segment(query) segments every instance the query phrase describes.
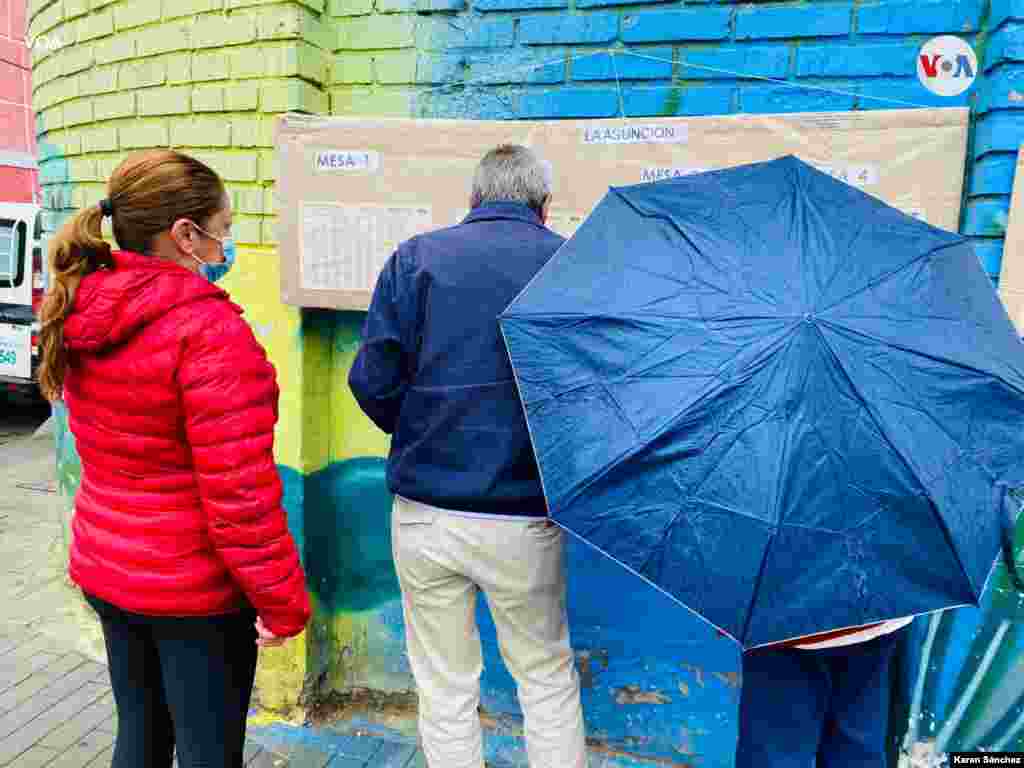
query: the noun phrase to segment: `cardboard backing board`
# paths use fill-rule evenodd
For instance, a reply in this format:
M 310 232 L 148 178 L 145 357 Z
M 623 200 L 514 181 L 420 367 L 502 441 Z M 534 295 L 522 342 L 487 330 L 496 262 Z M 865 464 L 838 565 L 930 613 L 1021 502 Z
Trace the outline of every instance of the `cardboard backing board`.
M 1005 308 L 1020 334 L 1024 335 L 1024 152 L 1018 152 L 1016 168 L 999 279 L 999 293 Z
M 378 272 L 400 241 L 421 232 L 457 224 L 467 213 L 473 171 L 484 153 L 501 143 L 527 144 L 553 165 L 554 183 L 550 228 L 569 237 L 611 186 L 631 185 L 698 171 L 719 169 L 793 154 L 905 211 L 947 230 L 957 227 L 964 171 L 968 110 L 957 108 L 686 118 L 661 118 L 528 122 L 343 118 L 285 115 L 278 118 L 275 137 L 279 160 L 277 190 L 283 303 L 297 306 L 357 310 L 368 307 Z
M 1024 336 L 1024 290 L 1016 290 L 1000 287 L 999 294 L 1006 312 L 1016 328 L 1019 335 Z

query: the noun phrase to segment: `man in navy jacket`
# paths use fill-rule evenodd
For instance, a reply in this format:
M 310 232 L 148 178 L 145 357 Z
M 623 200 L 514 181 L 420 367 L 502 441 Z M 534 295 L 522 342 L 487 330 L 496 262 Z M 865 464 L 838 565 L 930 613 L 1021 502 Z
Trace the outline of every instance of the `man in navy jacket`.
M 363 411 L 392 438 L 387 475 L 395 500 L 392 523 L 393 552 L 402 591 L 408 653 L 420 696 L 420 734 L 429 768 L 484 768 L 481 728 L 477 711 L 482 660 L 474 607 L 478 589 L 484 591 L 494 619 L 503 658 L 515 678 L 524 715 L 527 750 L 532 768 L 582 768 L 586 761 L 579 687 L 566 621 L 562 533 L 546 517 L 545 502 L 525 420 L 497 318 L 565 241 L 545 227 L 551 192 L 550 168 L 524 146 L 502 145 L 485 155 L 475 173 L 468 217 L 457 226 L 415 237 L 400 245 L 381 272 L 366 320 L 364 339 L 348 381 Z

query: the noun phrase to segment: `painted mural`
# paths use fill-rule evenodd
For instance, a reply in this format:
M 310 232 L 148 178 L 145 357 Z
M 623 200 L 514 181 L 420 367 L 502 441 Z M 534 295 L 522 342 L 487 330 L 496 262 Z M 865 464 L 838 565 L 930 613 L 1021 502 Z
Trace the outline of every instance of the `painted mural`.
M 305 353 L 320 359 L 313 375 L 327 377 L 328 386 L 304 382 L 324 395 L 321 417 L 331 425 L 322 465 L 301 476 L 282 469 L 290 483 L 302 482 L 303 527 L 297 531 L 316 608 L 308 645 L 306 691 L 310 701 L 328 712 L 412 735 L 415 731 L 413 681 L 404 652 L 400 595 L 390 553 L 390 498 L 385 479 L 386 438 L 361 414 L 345 383 L 359 343 L 363 314 L 304 310 L 302 337 Z M 739 651 L 708 625 L 582 543 L 570 539 L 567 558 L 570 620 L 583 686 L 584 710 L 596 757 L 609 765 L 630 765 L 637 756 L 666 765 L 727 766 L 731 764 L 739 680 Z M 488 755 L 502 764 L 525 765 L 521 718 L 513 681 L 501 661 L 495 630 L 484 600 L 479 602 L 478 617 L 484 651 L 482 713 L 488 728 Z
M 1024 596 L 1012 586 L 1004 563 L 997 563 L 980 607 L 947 611 L 916 620 L 902 664 L 901 699 L 893 736 L 898 768 L 932 768 L 948 764 L 948 753 L 956 751 L 1024 751 L 1024 608 Z M 1024 563 L 1024 544 L 1015 551 L 1018 567 Z M 1024 542 L 1024 518 L 1017 528 L 1017 542 Z
M 300 549 L 314 603 L 314 619 L 301 639 L 261 655 L 252 723 L 259 738 L 294 745 L 323 733 L 281 724 L 323 723 L 339 734 L 378 732 L 414 737 L 416 695 L 407 661 L 398 589 L 390 554 L 390 499 L 383 477 L 388 441 L 360 412 L 345 382 L 360 339 L 362 313 L 303 311 L 282 305 L 274 212 L 273 114 L 291 110 L 336 114 L 506 119 L 779 112 L 892 107 L 866 99 L 873 95 L 913 104 L 972 105 L 974 122 L 963 223 L 990 275 L 998 275 L 1014 164 L 1024 130 L 1019 93 L 1024 4 L 1009 0 L 875 0 L 868 2 L 687 3 L 683 9 L 591 0 L 489 0 L 431 0 L 314 0 L 249 3 L 196 0 L 174 4 L 109 0 L 93 3 L 28 0 L 32 36 L 49 42 L 33 49 L 35 105 L 47 228 L 52 233 L 73 209 L 102 198 L 103 182 L 126 152 L 171 145 L 200 156 L 225 176 L 235 204 L 239 262 L 225 283 L 275 364 L 282 393 L 275 447 L 290 527 Z M 594 766 L 731 767 L 740 681 L 740 654 L 730 640 L 578 541 L 568 540 L 569 611 Z M 1019 628 L 1022 606 L 999 570 L 981 607 L 917 621 L 901 654 L 901 682 L 894 692 L 891 744 L 898 768 L 938 765 L 953 748 L 1024 749 L 1024 639 Z M 485 663 L 482 703 L 490 764 L 526 766 L 515 686 L 502 663 L 485 601 L 478 602 Z M 980 58 L 979 87 L 954 99 L 935 100 L 918 83 L 912 63 L 924 38 L 955 32 L 974 44 Z M 60 489 L 70 503 L 82 472 L 63 411 L 55 409 Z M 612 47 L 638 51 L 621 73 L 596 53 Z M 81 611 L 83 637 L 99 637 L 87 611 Z
M 282 648 L 263 651 L 258 675 L 252 734 L 286 754 L 301 734 L 277 729 L 273 723 L 327 722 L 339 734 L 377 729 L 393 737 L 415 739 L 415 687 L 405 654 L 400 594 L 390 555 L 390 497 L 384 477 L 388 441 L 360 411 L 345 383 L 359 344 L 364 313 L 289 309 L 268 294 L 266 277 L 253 272 L 277 263 L 272 256 L 243 246 L 237 266 L 223 284 L 244 307 L 251 327 L 272 352 L 291 347 L 275 359 L 283 394 L 276 446 L 289 526 L 302 554 L 315 614 L 304 636 Z M 582 543 L 567 540 L 570 621 L 583 688 L 584 709 L 596 765 L 629 767 L 649 760 L 661 765 L 724 768 L 731 765 L 739 687 L 739 654 L 734 645 L 708 625 Z M 527 765 L 514 682 L 502 663 L 493 624 L 484 600 L 477 610 L 485 660 L 481 706 L 487 734 L 488 760 L 498 765 Z M 81 467 L 63 408 L 55 409 L 60 490 L 70 502 L 79 484 Z M 85 604 L 78 611 L 91 654 L 102 659 L 102 639 Z

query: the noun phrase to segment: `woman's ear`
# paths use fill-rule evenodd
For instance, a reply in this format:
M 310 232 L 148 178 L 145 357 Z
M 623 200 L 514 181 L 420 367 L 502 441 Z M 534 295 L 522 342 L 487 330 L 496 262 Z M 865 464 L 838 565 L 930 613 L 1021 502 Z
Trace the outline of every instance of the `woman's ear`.
M 177 250 L 184 255 L 191 256 L 195 254 L 196 247 L 194 227 L 185 219 L 179 219 L 174 222 L 169 231 L 170 237 Z

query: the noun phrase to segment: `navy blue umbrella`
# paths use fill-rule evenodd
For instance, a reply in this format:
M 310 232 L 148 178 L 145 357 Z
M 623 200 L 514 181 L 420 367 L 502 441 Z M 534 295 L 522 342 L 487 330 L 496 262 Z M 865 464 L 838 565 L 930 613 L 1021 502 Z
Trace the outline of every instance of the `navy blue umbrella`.
M 789 156 L 778 160 L 661 182 L 612 189 L 582 226 L 502 315 L 500 320 L 517 379 L 552 518 L 731 635 L 745 648 L 979 601 L 1006 530 L 1007 489 L 1024 484 L 1024 348 L 965 237 L 934 228 Z

